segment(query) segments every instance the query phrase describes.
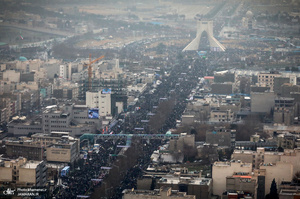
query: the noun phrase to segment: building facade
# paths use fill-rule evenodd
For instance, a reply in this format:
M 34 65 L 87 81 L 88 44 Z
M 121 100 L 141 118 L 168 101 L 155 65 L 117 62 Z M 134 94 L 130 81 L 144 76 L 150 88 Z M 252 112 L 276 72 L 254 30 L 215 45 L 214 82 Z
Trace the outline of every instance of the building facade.
M 46 178 L 47 170 L 47 168 L 44 161 L 33 161 L 31 160 L 29 161 L 25 158 L 20 157 L 20 158 L 13 160 L 8 161 L 6 160 L 0 160 L 0 183 L 2 183 L 9 182 L 14 184 L 18 187 L 26 187 L 39 186 L 41 187 L 46 185 L 47 176 Z
M 212 171 L 213 189 L 213 194 L 215 195 L 222 196 L 223 192 L 226 191 L 226 177 L 231 176 L 235 173 L 243 172 L 244 173 L 251 173 L 252 171 L 252 164 L 246 163 L 244 163 L 240 161 L 236 161 L 234 162 L 215 162 L 212 167 Z

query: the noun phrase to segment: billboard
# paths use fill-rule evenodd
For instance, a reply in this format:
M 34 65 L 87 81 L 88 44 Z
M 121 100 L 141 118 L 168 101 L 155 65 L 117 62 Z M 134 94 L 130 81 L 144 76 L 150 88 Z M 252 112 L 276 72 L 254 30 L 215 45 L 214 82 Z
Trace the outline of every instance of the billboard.
M 111 89 L 107 88 L 106 89 L 102 89 L 102 92 L 100 93 L 105 94 L 111 94 Z
M 88 114 L 88 118 L 94 119 L 98 119 L 99 117 L 99 109 L 97 108 L 92 108 L 94 109 L 89 109 Z

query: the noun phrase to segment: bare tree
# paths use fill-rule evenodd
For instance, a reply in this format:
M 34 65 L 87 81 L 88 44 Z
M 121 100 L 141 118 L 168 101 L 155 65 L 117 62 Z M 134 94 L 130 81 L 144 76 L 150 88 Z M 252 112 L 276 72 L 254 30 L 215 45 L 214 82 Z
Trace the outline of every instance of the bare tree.
M 151 131 L 154 133 L 159 131 L 160 128 L 162 128 L 172 111 L 174 107 L 174 100 L 168 100 L 160 103 L 157 109 L 157 110 L 156 114 L 152 117 L 151 117 L 149 122 L 150 130 Z
M 244 123 L 237 126 L 236 139 L 238 141 L 248 141 L 250 140 L 250 136 L 254 134 L 262 129 L 262 126 L 259 117 L 256 115 L 249 115 L 246 119 Z

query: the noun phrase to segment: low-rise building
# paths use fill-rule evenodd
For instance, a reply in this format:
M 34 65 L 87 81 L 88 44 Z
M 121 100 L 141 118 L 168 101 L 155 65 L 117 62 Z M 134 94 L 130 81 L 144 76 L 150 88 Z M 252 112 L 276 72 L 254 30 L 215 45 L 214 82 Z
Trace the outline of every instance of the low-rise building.
M 212 131 L 207 131 L 206 134 L 206 143 L 211 144 L 216 144 L 219 146 L 225 146 L 229 147 L 234 146 L 236 134 L 236 132 L 237 131 L 223 128 L 216 128 Z
M 292 98 L 286 98 L 280 97 L 282 98 L 276 98 L 275 101 L 274 113 L 273 117 L 274 123 L 281 124 L 290 125 L 294 123 L 295 107 L 294 99 Z
M 65 139 L 61 140 L 58 142 L 54 144 L 50 145 L 46 147 L 47 161 L 53 162 L 57 162 L 72 163 L 79 158 L 80 148 L 78 139 L 71 139 L 71 137 L 67 136 L 66 135 Z
M 286 162 L 277 162 L 275 163 L 262 163 L 259 170 L 265 172 L 265 193 L 268 194 L 270 190 L 271 184 L 273 180 L 274 178 L 275 180 L 276 184 L 279 185 L 284 181 L 291 181 L 293 177 L 294 169 L 293 164 Z
M 278 162 L 285 162 L 290 163 L 293 165 L 294 169 L 294 174 L 298 171 L 300 170 L 300 165 L 299 161 L 300 153 L 299 149 L 285 149 L 284 152 L 265 151 L 265 149 L 263 148 L 257 148 L 257 151 L 245 150 L 234 150 L 233 154 L 232 155 L 232 159 L 236 160 L 240 160 L 244 162 L 251 163 L 253 164 L 253 168 L 257 169 L 260 168 L 260 165 L 269 163 L 274 164 Z
M 43 127 L 42 123 L 38 122 L 39 121 L 34 122 L 29 120 L 25 117 L 16 117 L 18 118 L 14 119 L 8 123 L 7 128 L 8 126 L 8 133 L 10 133 L 14 135 L 15 136 L 26 136 L 29 134 L 41 133 L 43 132 L 42 127 Z
M 241 172 L 242 173 L 235 173 L 234 175 L 226 177 L 226 190 L 232 192 L 233 191 L 237 193 L 248 193 L 244 195 L 247 195 L 252 197 L 256 196 L 257 184 L 256 178 L 250 174 Z
M 30 160 L 38 160 L 40 161 L 44 159 L 44 148 L 41 144 L 33 142 L 31 141 L 33 140 L 25 140 L 23 141 L 6 141 L 5 146 L 6 144 L 6 153 L 8 157 L 13 158 L 24 157 Z
M 13 160 L 0 160 L 0 183 L 2 184 L 8 182 L 15 184 L 18 187 L 24 187 L 41 186 L 41 187 L 46 185 L 46 178 L 47 168 L 44 161 L 35 161 L 31 160 L 29 161 L 25 158 L 20 157 L 20 158 Z
M 164 186 L 168 186 L 180 191 L 181 192 L 185 192 L 190 195 L 195 195 L 197 199 L 209 199 L 211 198 L 212 190 L 212 179 L 207 178 L 195 177 L 184 177 L 172 175 L 167 175 L 163 177 L 157 182 L 157 185 L 161 187 Z
M 210 113 L 210 117 L 209 121 L 213 123 L 232 123 L 235 119 L 234 112 L 231 111 L 231 109 L 225 110 L 219 110 L 215 109 L 217 110 L 212 110 Z
M 181 192 L 177 190 L 172 190 L 172 188 L 170 187 L 164 186 L 159 189 L 151 190 L 138 190 L 130 189 L 132 190 L 125 189 L 123 192 L 123 199 L 166 199 L 170 198 L 183 199 L 196 199 L 196 196 L 194 195 L 187 195 L 187 193 L 185 192 Z
M 274 78 L 276 77 L 280 77 L 281 75 L 282 74 L 274 73 L 261 73 L 259 74 L 258 75 L 258 84 L 259 86 L 263 86 L 270 87 L 270 90 L 273 91 L 274 85 Z
M 49 134 L 41 133 L 32 135 L 31 137 L 32 141 L 38 143 L 43 146 L 47 146 L 55 143 L 59 141 L 64 137 L 62 136 L 69 136 L 69 132 L 52 132 Z
M 248 163 L 244 163 L 240 161 L 235 161 L 233 162 L 215 162 L 212 167 L 212 172 L 213 190 L 213 194 L 215 195 L 222 196 L 223 192 L 226 191 L 226 177 L 231 176 L 235 173 L 243 172 L 244 173 L 251 173 L 252 171 L 252 164 Z

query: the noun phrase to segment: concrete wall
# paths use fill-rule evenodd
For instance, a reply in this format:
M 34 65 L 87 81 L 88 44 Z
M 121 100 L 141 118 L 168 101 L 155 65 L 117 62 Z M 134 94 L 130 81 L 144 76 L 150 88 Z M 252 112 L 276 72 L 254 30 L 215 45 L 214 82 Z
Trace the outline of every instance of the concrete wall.
M 265 113 L 269 113 L 272 107 L 273 108 L 275 104 L 275 96 L 274 92 L 255 93 L 253 93 L 252 91 L 251 96 L 251 112 Z
M 222 196 L 222 194 L 226 189 L 226 177 L 231 176 L 236 172 L 240 172 L 251 173 L 252 171 L 252 166 L 251 164 L 247 164 L 235 162 L 215 162 L 213 165 L 212 170 L 213 190 L 213 194 L 216 195 Z
M 188 125 L 194 123 L 195 117 L 194 115 L 182 115 L 182 124 L 184 125 Z
M 36 184 L 36 170 L 35 168 L 31 169 L 27 168 L 19 168 L 19 182 L 22 183 L 31 183 Z
M 265 187 L 265 194 L 268 194 L 270 191 L 271 184 L 274 177 L 278 188 L 282 181 L 291 181 L 293 177 L 293 166 L 291 163 L 279 162 L 275 163 L 277 164 L 273 164 L 271 165 L 269 164 L 265 166 L 264 165 L 260 166 L 260 169 L 264 169 L 266 170 Z
M 12 168 L 4 167 L 0 167 L 0 181 L 12 181 Z
M 233 190 L 240 191 L 249 192 L 253 194 L 255 194 L 256 190 L 256 180 L 251 178 L 247 178 L 231 177 L 227 177 L 226 180 L 226 190 Z
M 71 162 L 71 156 L 70 152 L 71 153 L 70 149 L 66 149 L 56 148 L 47 147 L 47 161 L 62 162 Z
M 15 70 L 7 70 L 3 72 L 3 80 L 10 80 L 8 81 L 19 83 L 20 81 L 20 72 L 16 72 Z

